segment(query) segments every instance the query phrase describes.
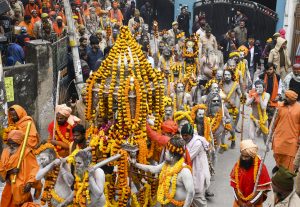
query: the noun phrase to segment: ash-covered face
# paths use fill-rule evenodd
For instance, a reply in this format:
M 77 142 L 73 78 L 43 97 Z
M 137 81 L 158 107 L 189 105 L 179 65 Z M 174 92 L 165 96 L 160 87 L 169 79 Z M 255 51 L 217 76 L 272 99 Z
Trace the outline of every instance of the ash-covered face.
M 159 43 L 159 46 L 158 47 L 161 52 L 163 51 L 165 46 L 163 42 Z
M 226 82 L 230 82 L 232 80 L 232 76 L 230 72 L 228 71 L 224 71 L 224 79 Z
M 81 157 L 77 156 L 75 158 L 75 168 L 76 174 L 81 175 L 83 175 L 86 170 L 87 170 L 88 166 Z
M 219 87 L 217 83 L 212 83 L 211 88 L 211 92 L 214 93 L 219 93 Z
M 163 55 L 166 57 L 170 57 L 171 56 L 171 52 L 168 48 L 164 48 L 163 51 Z
M 184 92 L 184 87 L 183 83 L 178 83 L 176 89 L 176 91 L 177 93 Z
M 202 123 L 204 119 L 205 114 L 205 110 L 203 109 L 198 109 L 196 115 L 196 123 Z
M 237 69 L 236 68 L 236 62 L 233 60 L 229 60 L 227 63 L 227 65 L 228 69 L 233 70 Z
M 223 70 L 217 70 L 216 74 L 216 78 L 217 80 L 221 80 L 223 76 Z
M 166 106 L 165 109 L 165 117 L 167 118 L 171 118 L 173 115 L 173 107 L 171 106 Z
M 240 59 L 244 59 L 245 55 L 245 54 L 242 50 L 240 53 Z
M 48 153 L 43 152 L 41 153 L 37 156 L 37 160 L 39 165 L 40 166 L 44 168 L 45 167 L 52 162 L 51 157 Z
M 260 95 L 264 92 L 264 88 L 262 84 L 257 84 L 259 85 L 255 85 L 255 89 L 258 95 L 259 93 Z

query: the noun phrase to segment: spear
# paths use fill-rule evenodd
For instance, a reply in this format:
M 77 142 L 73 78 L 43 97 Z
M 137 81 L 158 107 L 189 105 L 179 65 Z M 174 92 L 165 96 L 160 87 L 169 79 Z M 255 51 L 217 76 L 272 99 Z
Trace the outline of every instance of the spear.
M 245 107 L 246 97 L 242 96 L 241 98 L 242 108 L 242 114 L 241 112 L 242 116 L 241 131 L 241 142 L 243 139 L 244 125 L 245 111 Z
M 276 108 L 276 109 L 273 116 L 271 123 L 269 127 L 269 132 L 266 143 L 266 149 L 262 158 L 261 161 L 258 172 L 257 177 L 255 183 L 253 192 L 256 192 L 258 185 L 258 184 L 262 170 L 263 165 L 267 154 L 270 150 L 269 148 L 269 144 L 272 140 L 274 127 L 275 127 L 275 121 L 278 114 L 278 108 Z
M 21 165 L 22 162 L 25 154 L 26 144 L 27 146 L 28 138 L 32 122 L 29 122 L 27 125 L 24 141 L 23 141 L 20 155 L 17 166 L 17 169 L 20 169 Z M 14 174 L 12 181 L 13 185 L 14 183 L 15 185 L 16 181 L 17 174 Z

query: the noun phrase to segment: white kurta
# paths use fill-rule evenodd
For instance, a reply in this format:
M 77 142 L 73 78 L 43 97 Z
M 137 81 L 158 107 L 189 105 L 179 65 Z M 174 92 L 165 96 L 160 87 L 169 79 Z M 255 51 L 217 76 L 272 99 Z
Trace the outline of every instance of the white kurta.
M 194 134 L 193 138 L 192 139 L 186 146 L 189 152 L 192 162 L 192 170 L 194 182 L 195 190 L 195 194 L 199 193 L 203 194 L 207 190 L 210 185 L 210 177 L 209 166 L 206 151 L 205 149 L 208 149 L 209 144 L 204 137 Z

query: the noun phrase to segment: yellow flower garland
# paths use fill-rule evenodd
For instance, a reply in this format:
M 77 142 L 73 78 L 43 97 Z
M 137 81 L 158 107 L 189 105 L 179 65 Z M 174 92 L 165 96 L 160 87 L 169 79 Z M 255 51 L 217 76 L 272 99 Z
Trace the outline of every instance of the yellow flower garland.
M 252 113 L 251 112 L 250 117 L 254 122 L 258 121 L 259 125 L 260 128 L 262 132 L 266 135 L 268 134 L 269 130 L 265 124 L 268 119 L 267 113 L 266 110 L 264 110 L 262 111 L 260 104 L 261 103 L 257 103 L 257 108 L 259 116 L 259 120 L 258 120 L 254 117 Z M 262 99 L 264 99 L 265 93 L 265 91 L 262 95 Z
M 238 161 L 234 171 L 235 173 L 235 179 L 236 187 L 238 195 L 238 197 L 244 201 L 248 201 L 252 199 L 253 199 L 253 198 L 255 194 L 255 192 L 253 192 L 249 195 L 246 197 L 244 197 L 244 196 L 240 191 L 239 174 L 240 162 L 241 161 Z M 256 179 L 258 171 L 258 163 L 259 159 L 257 155 L 254 159 L 254 170 L 253 181 L 256 182 Z
M 172 168 L 169 164 L 164 164 L 164 165 L 161 172 L 159 176 L 159 184 L 157 194 L 157 198 L 158 202 L 164 205 L 171 203 L 177 206 L 182 206 L 184 205 L 184 201 L 177 201 L 174 199 L 176 192 L 177 177 L 179 172 L 185 167 L 189 167 L 187 166 L 183 166 L 184 162 L 184 158 L 181 158 Z M 170 192 L 170 188 L 171 186 L 171 190 Z
M 74 192 L 75 194 L 73 202 L 75 206 L 86 206 L 86 200 L 89 205 L 91 201 L 89 189 L 89 173 L 86 171 L 84 174 L 82 181 L 81 179 L 76 173 L 75 176 Z

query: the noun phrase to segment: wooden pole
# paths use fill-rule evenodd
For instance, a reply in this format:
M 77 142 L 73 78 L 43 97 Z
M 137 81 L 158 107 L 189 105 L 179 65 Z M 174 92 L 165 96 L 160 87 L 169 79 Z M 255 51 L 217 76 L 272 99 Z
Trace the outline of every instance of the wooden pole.
M 262 158 L 261 161 L 258 172 L 256 179 L 254 188 L 253 192 L 256 192 L 258 185 L 260 177 L 262 170 L 263 165 L 267 154 L 270 150 L 269 148 L 269 144 L 272 140 L 274 127 L 276 118 L 277 118 L 278 112 L 278 108 L 276 108 L 276 109 L 273 116 L 269 129 L 269 132 L 266 143 L 266 149 Z
M 32 122 L 29 122 L 27 125 L 24 141 L 23 141 L 20 155 L 17 166 L 17 169 L 20 169 L 21 165 L 22 162 L 25 154 L 25 151 L 28 140 L 30 130 Z M 16 179 L 17 175 L 15 173 L 12 180 L 13 185 L 16 181 Z

